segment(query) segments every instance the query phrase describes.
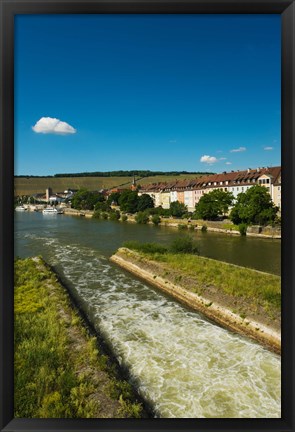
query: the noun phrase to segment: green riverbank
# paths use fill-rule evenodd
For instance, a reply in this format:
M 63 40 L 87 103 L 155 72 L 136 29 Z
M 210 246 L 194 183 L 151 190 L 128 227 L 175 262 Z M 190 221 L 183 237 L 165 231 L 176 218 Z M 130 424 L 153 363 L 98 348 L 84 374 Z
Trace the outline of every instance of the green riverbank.
M 223 326 L 248 336 L 262 343 L 275 351 L 280 353 L 281 339 L 280 335 L 281 321 L 281 277 L 191 254 L 181 253 L 173 253 L 166 251 L 157 250 L 157 245 L 150 245 L 151 252 L 144 252 L 136 242 L 132 249 L 132 244 L 126 248 L 121 248 L 110 258 L 113 262 L 128 270 L 176 298 L 190 307 L 202 313 Z M 152 252 L 153 247 L 158 251 Z
M 68 293 L 42 259 L 38 257 L 15 261 L 15 341 L 14 376 L 15 417 L 20 418 L 139 418 L 144 416 L 142 405 L 137 399 L 129 383 L 119 378 L 117 369 L 107 356 L 100 351 L 96 338 L 90 335 L 78 312 L 72 303 Z
M 158 225 L 173 228 L 177 228 L 181 230 L 186 229 L 191 231 L 204 229 L 208 231 L 227 234 L 230 235 L 236 235 L 240 236 L 239 228 L 228 220 L 226 221 L 213 221 L 195 220 L 167 217 L 162 217 Z M 248 228 L 246 235 L 250 237 L 264 238 L 281 239 L 281 231 L 267 225 L 267 227 L 261 227 L 261 232 L 255 231 L 252 226 Z M 80 216 L 88 218 L 92 218 L 95 212 L 91 210 L 78 210 L 70 208 L 64 208 L 64 215 Z M 128 216 L 121 214 L 118 221 L 136 223 L 135 216 L 130 214 Z M 109 214 L 105 211 L 104 214 L 105 219 L 109 219 Z M 147 223 L 153 226 L 153 223 L 150 219 Z M 124 221 L 121 216 L 126 216 Z M 114 207 L 117 211 L 120 207 Z

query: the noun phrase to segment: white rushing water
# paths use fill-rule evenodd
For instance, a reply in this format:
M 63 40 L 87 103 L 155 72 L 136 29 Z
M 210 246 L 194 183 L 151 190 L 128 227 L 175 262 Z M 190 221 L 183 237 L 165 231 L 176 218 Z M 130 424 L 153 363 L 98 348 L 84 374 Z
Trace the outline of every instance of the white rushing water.
M 139 393 L 154 406 L 158 417 L 175 418 L 271 418 L 281 417 L 281 364 L 280 357 L 268 351 L 252 341 L 223 329 L 207 320 L 201 315 L 188 309 L 118 268 L 93 249 L 73 244 L 67 245 L 54 238 L 42 237 L 32 234 L 27 234 L 31 241 L 40 241 L 46 249 L 50 264 L 57 265 L 59 270 L 75 289 L 87 306 L 89 315 L 95 327 L 111 345 L 120 363 L 127 367 L 133 380 L 137 384 Z

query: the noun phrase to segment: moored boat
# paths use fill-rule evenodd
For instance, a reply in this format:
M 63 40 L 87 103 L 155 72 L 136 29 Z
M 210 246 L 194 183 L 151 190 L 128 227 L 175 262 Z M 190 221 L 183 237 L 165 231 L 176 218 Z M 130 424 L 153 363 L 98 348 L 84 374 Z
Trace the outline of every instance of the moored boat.
M 59 208 L 52 207 L 48 207 L 44 209 L 43 209 L 42 213 L 45 214 L 63 214 L 63 210 Z
M 15 208 L 15 211 L 27 211 L 27 208 L 26 208 L 22 205 L 18 206 Z

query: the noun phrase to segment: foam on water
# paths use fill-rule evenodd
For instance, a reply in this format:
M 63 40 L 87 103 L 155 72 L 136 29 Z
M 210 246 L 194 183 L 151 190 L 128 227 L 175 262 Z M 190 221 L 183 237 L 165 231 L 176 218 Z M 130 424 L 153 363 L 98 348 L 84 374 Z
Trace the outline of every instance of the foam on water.
M 77 245 L 64 245 L 57 239 L 27 234 L 31 241 L 41 242 L 48 250 L 50 263 L 56 265 L 87 305 L 87 311 L 94 325 L 113 348 L 120 362 L 126 366 L 140 393 L 154 406 L 159 417 L 194 418 L 234 418 L 272 418 L 281 416 L 281 366 L 280 357 L 266 350 L 254 342 L 227 331 L 208 321 L 201 315 L 191 311 L 146 285 L 110 263 L 95 250 Z

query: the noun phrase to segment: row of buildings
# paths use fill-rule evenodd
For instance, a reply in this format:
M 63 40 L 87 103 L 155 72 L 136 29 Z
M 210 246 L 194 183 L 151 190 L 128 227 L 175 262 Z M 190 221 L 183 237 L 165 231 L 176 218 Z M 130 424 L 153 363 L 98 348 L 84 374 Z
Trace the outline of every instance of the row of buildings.
M 224 172 L 220 174 L 215 174 L 194 179 L 142 185 L 138 195 L 147 194 L 153 198 L 156 207 L 161 206 L 167 210 L 173 201 L 179 201 L 187 206 L 189 211 L 194 211 L 195 206 L 203 195 L 216 189 L 221 189 L 232 193 L 235 199 L 239 193 L 246 192 L 251 187 L 255 185 L 261 185 L 267 189 L 275 205 L 281 210 L 281 166 L 275 167 L 261 167 L 254 169 L 249 169 L 242 171 L 238 171 Z

